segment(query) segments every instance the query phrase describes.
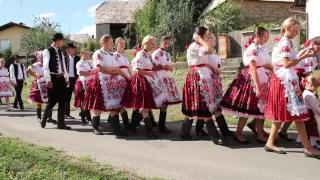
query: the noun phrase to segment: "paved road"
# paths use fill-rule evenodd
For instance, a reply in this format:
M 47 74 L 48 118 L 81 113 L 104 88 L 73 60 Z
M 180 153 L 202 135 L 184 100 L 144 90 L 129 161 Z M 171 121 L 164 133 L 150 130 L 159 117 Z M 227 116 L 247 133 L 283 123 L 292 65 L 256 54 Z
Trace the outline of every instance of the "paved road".
M 179 140 L 178 133 L 182 123 L 168 123 L 168 126 L 174 130 L 174 133 L 170 135 L 162 135 L 160 140 L 149 140 L 144 136 L 145 132 L 143 127 L 139 129 L 141 135 L 132 136 L 125 139 L 117 139 L 112 135 L 108 135 L 110 130 L 109 125 L 105 123 L 102 124 L 107 135 L 101 136 L 96 136 L 92 134 L 89 126 L 82 127 L 80 120 L 70 121 L 67 123 L 72 126 L 73 130 L 69 131 L 57 130 L 52 124 L 48 125 L 46 129 L 42 129 L 37 122 L 33 110 L 22 112 L 18 111 L 14 112 L 5 112 L 0 108 L 0 132 L 6 136 L 13 136 L 18 137 L 26 141 L 45 146 L 51 146 L 75 156 L 89 156 L 102 163 L 106 163 L 111 164 L 117 168 L 131 171 L 143 176 L 150 177 L 159 177 L 171 179 L 192 180 L 207 180 L 211 179 L 218 180 L 298 180 L 320 179 L 320 175 L 318 172 L 320 161 L 313 159 L 305 158 L 301 149 L 294 148 L 291 144 L 279 141 L 290 153 L 286 155 L 282 155 L 267 153 L 263 150 L 262 145 L 254 144 L 247 146 L 241 146 L 231 140 L 228 141 L 230 147 L 224 147 L 216 146 L 207 139 L 193 142 L 183 142 Z M 250 140 L 255 141 L 255 137 L 250 132 L 246 132 Z M 76 111 L 72 114 L 76 116 Z M 104 118 L 108 117 L 105 113 Z

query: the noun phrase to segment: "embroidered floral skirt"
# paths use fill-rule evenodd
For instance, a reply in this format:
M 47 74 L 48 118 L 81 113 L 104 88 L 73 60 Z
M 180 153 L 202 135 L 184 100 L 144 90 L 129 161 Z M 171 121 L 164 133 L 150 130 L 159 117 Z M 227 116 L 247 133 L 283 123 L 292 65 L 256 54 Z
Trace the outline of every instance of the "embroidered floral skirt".
M 30 89 L 29 97 L 28 98 L 29 102 L 34 103 L 47 103 L 48 99 L 47 94 L 47 88 L 46 81 L 44 80 L 39 80 L 35 79 L 34 81 L 33 79 Z M 38 87 L 41 86 L 41 89 Z
M 304 87 L 302 84 L 304 84 L 302 82 L 303 78 L 307 77 L 305 76 L 307 75 L 302 72 L 297 72 L 297 76 L 299 77 L 299 84 L 302 92 L 303 92 L 305 88 Z
M 127 108 L 138 109 L 159 109 L 162 105 L 166 99 L 166 94 L 164 91 L 164 86 L 162 82 L 157 79 L 155 80 L 148 79 L 145 77 L 136 73 L 132 76 L 132 77 L 129 85 L 128 85 L 123 97 L 121 104 L 122 105 Z
M 223 95 L 222 82 L 222 78 L 220 74 L 217 74 L 213 73 L 212 75 L 213 83 L 214 91 L 213 89 L 214 95 L 214 101 L 217 107 L 217 111 L 221 111 L 222 110 L 220 106 L 219 105 L 222 99 Z
M 170 105 L 174 104 L 178 104 L 182 102 L 181 97 L 181 96 L 178 89 L 177 84 L 173 76 L 172 77 L 168 76 L 164 77 L 159 79 L 163 82 L 167 95 L 165 104 Z
M 127 85 L 127 83 L 125 79 L 121 78 L 118 77 L 120 76 L 106 75 L 102 75 L 96 70 L 94 74 L 91 77 L 88 83 L 87 87 L 83 103 L 83 109 L 86 110 L 92 110 L 105 111 L 103 112 L 110 111 L 118 111 L 123 107 L 119 104 L 123 96 L 123 93 Z
M 264 107 L 260 107 L 266 103 L 262 101 L 256 96 L 255 89 L 255 85 L 254 85 L 248 70 L 244 69 L 233 81 L 229 86 L 220 103 L 221 108 L 225 111 L 231 114 L 237 115 L 241 117 L 251 118 L 249 117 L 255 118 L 264 119 Z M 261 96 L 259 97 L 264 97 L 265 101 L 267 99 L 268 91 L 267 87 L 261 87 Z M 261 86 L 267 86 L 265 83 Z
M 203 97 L 201 94 L 201 90 L 202 92 L 201 86 L 199 82 L 201 82 L 200 76 L 196 69 L 190 69 L 188 73 L 186 75 L 185 81 L 183 89 L 182 106 L 182 113 L 187 117 L 193 119 L 210 118 L 212 117 L 212 113 L 210 112 L 206 102 L 205 102 Z
M 74 103 L 74 107 L 81 108 L 83 105 L 84 100 L 85 96 L 85 91 L 82 81 L 81 82 L 78 78 L 75 84 L 74 93 L 74 99 L 75 97 Z
M 299 116 L 292 116 L 288 109 L 287 110 L 288 99 L 285 94 L 285 88 L 280 79 L 276 77 L 275 73 L 270 80 L 269 91 L 265 113 L 266 120 L 267 119 L 272 121 L 281 122 L 304 121 L 308 119 L 309 119 L 309 114 L 307 113 L 300 114 Z
M 319 137 L 318 124 L 314 116 L 313 110 L 309 109 L 308 110 L 310 117 L 306 122 L 305 120 L 305 125 L 308 137 Z
M 14 95 L 14 93 L 12 89 L 11 85 L 9 81 L 9 77 L 7 81 L 0 81 L 0 98 L 5 97 L 13 97 Z

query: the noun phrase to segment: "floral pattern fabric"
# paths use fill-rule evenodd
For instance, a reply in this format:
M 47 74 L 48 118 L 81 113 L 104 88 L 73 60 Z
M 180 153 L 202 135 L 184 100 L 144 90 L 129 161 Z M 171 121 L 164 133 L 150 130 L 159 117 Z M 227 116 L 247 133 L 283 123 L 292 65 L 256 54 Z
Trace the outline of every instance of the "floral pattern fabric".
M 4 68 L 0 68 L 0 97 L 10 97 L 14 96 L 14 94 L 13 90 L 11 86 L 9 75 L 9 73 L 8 69 L 3 67 Z
M 48 102 L 47 87 L 47 82 L 43 76 L 44 74 L 43 65 L 41 62 L 37 62 L 35 63 L 29 67 L 28 66 L 28 70 L 30 70 L 34 73 L 40 78 L 33 81 L 31 86 L 30 89 L 29 97 L 28 98 L 29 102 L 34 103 L 46 103 Z

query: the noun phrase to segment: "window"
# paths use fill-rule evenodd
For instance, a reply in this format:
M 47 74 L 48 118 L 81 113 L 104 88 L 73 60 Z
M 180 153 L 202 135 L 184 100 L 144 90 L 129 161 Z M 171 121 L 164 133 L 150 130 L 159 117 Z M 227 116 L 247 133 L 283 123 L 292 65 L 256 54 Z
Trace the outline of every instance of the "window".
M 5 50 L 10 47 L 11 43 L 11 41 L 9 40 L 0 40 L 0 52 L 1 52 Z

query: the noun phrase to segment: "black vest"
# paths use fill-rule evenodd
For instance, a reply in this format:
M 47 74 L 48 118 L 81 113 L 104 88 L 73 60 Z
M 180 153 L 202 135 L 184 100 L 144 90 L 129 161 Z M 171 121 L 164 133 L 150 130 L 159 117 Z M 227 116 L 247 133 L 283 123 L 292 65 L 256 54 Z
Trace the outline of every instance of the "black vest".
M 13 64 L 14 70 L 14 72 L 16 80 L 18 80 L 18 71 L 19 73 L 18 69 L 18 65 L 15 63 Z M 20 63 L 20 67 L 22 72 L 23 78 L 24 81 L 25 79 L 24 68 L 23 64 Z
M 57 51 L 56 51 L 51 45 L 48 49 L 50 55 L 49 64 L 49 68 L 50 72 L 54 73 L 58 73 L 59 71 L 59 66 L 58 62 L 60 58 L 61 63 L 62 67 L 62 72 L 64 72 L 64 70 L 62 60 L 62 51 L 61 53 L 61 57 L 59 58 Z

